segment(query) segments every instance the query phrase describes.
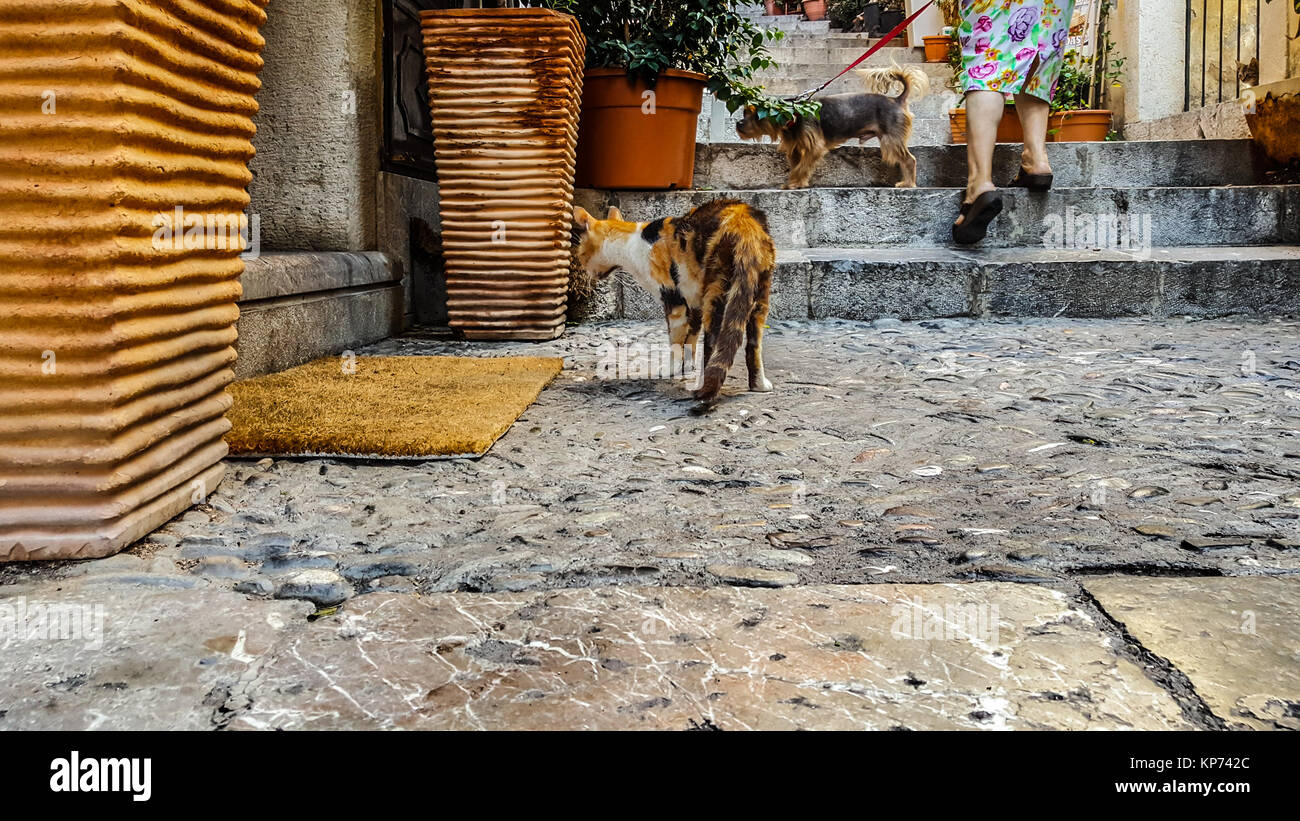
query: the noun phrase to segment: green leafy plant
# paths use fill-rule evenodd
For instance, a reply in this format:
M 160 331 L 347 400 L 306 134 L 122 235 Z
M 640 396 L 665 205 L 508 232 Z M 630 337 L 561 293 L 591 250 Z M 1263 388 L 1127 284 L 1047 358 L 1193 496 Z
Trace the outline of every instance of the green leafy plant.
M 827 7 L 827 15 L 833 27 L 843 29 L 849 28 L 856 17 L 862 13 L 871 0 L 828 0 Z
M 962 18 L 959 0 L 936 0 L 936 5 L 944 21 L 945 26 L 955 29 L 961 25 Z
M 892 12 L 904 10 L 903 0 L 828 0 L 827 7 L 827 15 L 833 27 L 843 29 L 848 29 L 858 15 L 863 13 L 869 5 L 878 5 L 880 12 Z
M 1052 112 L 1088 110 L 1101 105 L 1104 88 L 1122 85 L 1124 59 L 1111 56 L 1113 45 L 1106 34 L 1100 38 L 1097 57 L 1093 58 L 1083 56 L 1074 50 L 1067 51 L 1051 107 Z
M 1090 108 L 1089 102 L 1093 79 L 1092 60 L 1081 55 L 1076 50 L 1068 50 L 1059 77 L 1056 91 L 1051 104 L 1051 111 L 1065 111 L 1084 110 Z
M 1115 4 L 1115 0 L 1107 0 L 1101 6 L 1096 49 L 1093 57 L 1087 57 L 1074 50 L 1067 51 L 1051 108 L 1053 112 L 1095 109 L 1104 105 L 1108 88 L 1121 86 L 1124 74 L 1125 58 L 1115 56 L 1116 46 L 1108 26 L 1109 15 Z
M 587 68 L 623 68 L 653 84 L 660 73 L 668 69 L 693 71 L 707 76 L 707 89 L 733 112 L 751 105 L 760 117 L 783 124 L 798 116 L 817 116 L 821 104 L 795 98 L 777 98 L 766 94 L 756 80 L 756 73 L 775 67 L 768 45 L 785 36 L 778 30 L 761 28 L 741 11 L 750 4 L 744 0 L 543 0 L 536 4 L 576 16 L 588 41 Z

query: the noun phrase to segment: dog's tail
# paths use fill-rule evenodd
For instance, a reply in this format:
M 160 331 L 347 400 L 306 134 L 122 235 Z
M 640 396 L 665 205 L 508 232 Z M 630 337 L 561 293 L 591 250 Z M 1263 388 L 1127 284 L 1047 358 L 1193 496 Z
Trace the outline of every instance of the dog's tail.
M 920 100 L 929 93 L 930 87 L 928 75 L 919 66 L 902 67 L 891 61 L 891 67 L 861 69 L 856 71 L 862 81 L 867 92 L 887 95 L 891 93 L 897 83 L 902 85 L 902 92 L 894 100 L 906 110 L 911 102 Z
M 774 254 L 770 238 L 759 221 L 747 214 L 745 219 L 732 218 L 724 228 L 728 242 L 719 242 L 720 250 L 729 246 L 731 260 L 721 259 L 717 263 L 731 267 L 732 275 L 726 295 L 722 316 L 710 318 L 718 330 L 704 370 L 700 387 L 695 394 L 696 398 L 707 403 L 716 399 L 736 354 L 745 338 L 748 323 L 753 311 L 764 272 L 771 267 Z

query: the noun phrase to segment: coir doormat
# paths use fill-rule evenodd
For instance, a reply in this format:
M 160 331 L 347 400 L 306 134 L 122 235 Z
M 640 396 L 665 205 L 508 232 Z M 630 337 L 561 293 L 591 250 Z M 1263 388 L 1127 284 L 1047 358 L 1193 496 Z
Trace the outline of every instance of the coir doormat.
M 534 357 L 489 358 L 400 356 L 390 357 L 324 358 L 278 373 L 240 381 L 229 387 L 235 401 L 228 415 L 233 427 L 227 437 L 232 456 L 317 456 L 388 459 L 481 457 L 562 369 L 563 359 Z

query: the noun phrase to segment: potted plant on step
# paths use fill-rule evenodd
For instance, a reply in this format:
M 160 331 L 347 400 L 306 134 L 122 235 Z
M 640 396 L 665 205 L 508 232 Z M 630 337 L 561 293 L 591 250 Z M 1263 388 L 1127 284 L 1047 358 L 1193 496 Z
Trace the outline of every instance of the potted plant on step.
M 826 19 L 827 7 L 826 0 L 803 0 L 802 6 L 805 17 L 810 21 L 820 21 Z
M 937 35 L 924 36 L 925 62 L 941 63 L 950 61 L 950 52 L 957 41 L 954 35 L 961 23 L 960 8 L 959 0 L 937 0 L 936 4 L 942 16 L 945 26 L 944 31 Z
M 706 89 L 733 111 L 753 105 L 761 117 L 787 122 L 797 114 L 815 115 L 820 104 L 767 97 L 756 83 L 755 73 L 774 67 L 766 44 L 784 36 L 780 31 L 759 28 L 743 11 L 749 4 L 743 0 L 698 0 L 687 5 L 656 0 L 623 0 L 619 3 L 584 0 L 543 0 L 548 7 L 575 15 L 588 41 L 577 157 L 576 186 L 609 189 L 654 189 L 687 188 L 692 186 L 697 119 Z
M 1000 143 L 1023 143 L 1023 130 L 1014 102 L 1009 102 L 1004 108 L 1003 115 L 998 127 L 996 141 Z M 963 100 L 958 108 L 950 109 L 950 125 L 953 144 L 965 144 L 967 140 L 967 118 Z
M 1087 58 L 1072 50 L 1067 53 L 1052 103 L 1052 112 L 1049 118 L 1048 139 L 1055 142 L 1074 142 L 1103 141 L 1109 138 L 1113 119 L 1113 112 L 1099 106 L 1106 88 L 1120 85 L 1124 59 L 1111 57 L 1113 45 L 1104 33 L 1100 39 L 1097 59 Z
M 881 10 L 879 26 L 882 34 L 891 31 L 905 19 L 903 0 L 881 0 L 880 5 Z
M 881 8 L 879 0 L 828 0 L 827 5 L 827 14 L 833 28 L 846 31 L 874 33 L 879 30 Z

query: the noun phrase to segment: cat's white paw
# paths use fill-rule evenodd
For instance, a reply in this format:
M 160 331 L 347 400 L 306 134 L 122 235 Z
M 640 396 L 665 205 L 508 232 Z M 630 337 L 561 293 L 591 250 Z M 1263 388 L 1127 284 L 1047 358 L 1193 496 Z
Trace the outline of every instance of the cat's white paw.
M 769 379 L 762 377 L 758 380 L 751 380 L 749 388 L 751 392 L 769 392 L 773 390 L 773 385 Z

